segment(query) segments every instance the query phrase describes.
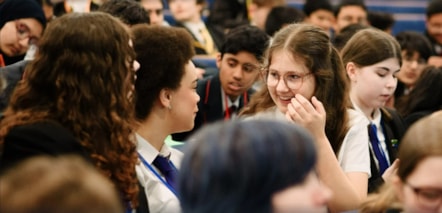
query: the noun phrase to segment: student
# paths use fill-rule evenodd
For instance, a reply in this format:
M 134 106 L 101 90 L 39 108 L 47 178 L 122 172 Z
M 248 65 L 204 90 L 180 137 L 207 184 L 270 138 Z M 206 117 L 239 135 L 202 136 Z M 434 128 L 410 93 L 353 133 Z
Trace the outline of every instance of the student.
M 309 0 L 306 0 L 303 7 L 303 10 L 306 16 L 305 22 L 319 27 L 325 31 L 329 36 L 330 34 L 335 20 L 333 7 L 329 1 L 330 0 L 317 0 L 313 1 Z
M 217 34 L 217 30 L 212 29 L 212 26 L 205 24 L 202 18 L 202 12 L 205 6 L 205 0 L 167 0 L 171 12 L 173 17 L 176 22 L 174 26 L 183 27 L 190 32 L 194 39 L 194 45 L 195 51 L 197 55 L 208 55 L 214 57 L 217 53 L 224 38 L 222 32 Z
M 219 123 L 205 127 L 193 137 L 186 152 L 181 166 L 182 170 L 179 177 L 179 194 L 184 213 L 201 213 L 210 212 L 219 213 L 223 212 L 238 213 L 248 212 L 265 213 L 273 212 L 277 213 L 290 212 L 326 212 L 326 205 L 332 194 L 329 189 L 320 183 L 315 172 L 317 157 L 313 139 L 306 130 L 299 126 L 281 122 L 266 120 L 268 121 L 238 121 Z M 286 164 L 282 162 L 291 162 Z
M 151 25 L 160 26 L 169 26 L 169 25 L 166 20 L 165 22 L 164 15 L 164 5 L 163 0 L 140 0 L 140 3 L 142 6 L 147 12 L 149 16 L 150 22 Z
M 260 29 L 265 30 L 265 23 L 268 15 L 273 7 L 286 5 L 286 0 L 250 0 L 251 3 L 248 6 L 248 11 L 251 22 L 252 25 L 256 26 Z
M 397 109 L 399 113 L 403 116 L 408 128 L 410 126 L 415 122 L 420 119 L 434 112 L 442 109 L 442 67 L 427 66 L 429 67 L 425 68 L 421 76 L 417 81 L 413 90 L 406 96 L 401 99 L 397 101 Z
M 368 123 L 360 113 L 348 108 L 347 83 L 341 59 L 338 53 L 333 47 L 327 34 L 320 28 L 307 24 L 294 24 L 284 28 L 275 35 L 265 57 L 264 70 L 263 75 L 266 83 L 252 98 L 241 114 L 250 119 L 274 119 L 296 123 L 308 129 L 315 139 L 319 155 L 317 168 L 319 179 L 333 191 L 334 196 L 327 205 L 332 212 L 338 212 L 355 209 L 362 201 L 366 197 L 368 180 L 370 173 L 369 155 L 368 146 L 360 141 L 368 141 L 368 135 L 365 129 Z
M 235 28 L 242 25 L 249 24 L 249 20 L 248 7 L 247 7 L 250 3 L 250 1 L 240 0 L 213 0 L 211 5 L 209 14 L 207 18 L 207 24 L 212 26 L 220 32 L 224 33 L 231 29 Z
M 46 19 L 41 6 L 34 0 L 5 0 L 0 3 L 0 67 L 12 64 L 21 60 L 23 60 L 25 53 L 32 44 L 36 44 L 39 40 L 46 24 Z
M 254 91 L 252 87 L 258 77 L 261 59 L 268 44 L 269 38 L 265 32 L 254 26 L 242 26 L 231 30 L 226 36 L 226 39 L 217 56 L 216 63 L 219 70 L 218 74 L 200 81 L 198 81 L 197 91 L 202 100 L 198 104 L 199 110 L 195 119 L 195 126 L 191 132 L 182 133 L 173 135 L 173 139 L 180 141 L 186 140 L 188 136 L 206 123 L 214 122 L 220 120 L 228 120 L 234 118 L 242 107 L 247 105 L 251 95 Z
M 429 58 L 428 63 L 434 66 L 442 66 L 442 33 L 441 29 L 442 21 L 442 0 L 431 0 L 428 4 L 426 11 L 426 29 L 425 36 L 430 40 L 434 52 L 433 56 Z
M 395 101 L 399 99 L 405 95 L 409 94 L 422 74 L 423 71 L 427 64 L 428 59 L 433 55 L 431 44 L 425 36 L 418 32 L 410 31 L 399 32 L 395 37 L 401 47 L 401 54 L 403 59 L 403 63 L 401 69 L 396 76 L 398 79 L 398 84 L 394 96 Z M 394 102 L 394 107 L 399 108 L 400 107 Z
M 368 18 L 367 9 L 363 1 L 361 0 L 342 0 L 337 7 L 335 11 L 335 17 L 336 21 L 334 27 L 335 34 L 339 34 L 343 28 L 351 24 L 356 24 L 356 23 L 364 25 L 368 25 Z
M 130 36 L 125 27 L 120 21 L 107 14 L 95 12 L 93 13 L 74 13 L 55 19 L 48 27 L 46 32 L 41 39 L 38 53 L 27 69 L 23 79 L 18 85 L 0 123 L 0 143 L 1 147 L 0 164 L 0 172 L 32 156 L 74 154 L 79 155 L 91 162 L 94 166 L 113 182 L 120 196 L 122 205 L 128 210 L 143 206 L 147 200 L 138 198 L 138 183 L 134 166 L 138 162 L 135 144 L 131 143 L 133 116 L 133 110 L 130 98 L 133 86 L 134 72 L 136 68 L 135 53 L 131 46 Z
M 119 195 L 111 181 L 89 164 L 83 159 L 77 156 L 69 156 L 57 157 L 42 156 L 29 159 L 9 171 L 0 177 L 1 186 L 0 189 L 0 211 L 6 213 L 28 213 L 32 212 L 49 213 L 58 213 L 62 212 L 67 213 L 120 213 L 124 212 L 123 208 L 119 200 Z
M 149 15 L 145 9 L 137 2 L 133 0 L 108 0 L 99 7 L 97 11 L 108 13 L 117 18 L 127 25 L 130 26 L 143 23 L 150 24 Z
M 161 213 L 180 212 L 179 200 L 176 196 L 175 176 L 178 171 L 182 156 L 181 152 L 165 144 L 166 137 L 173 133 L 188 131 L 193 128 L 195 116 L 198 110 L 197 103 L 200 99 L 196 91 L 197 83 L 197 76 L 195 68 L 191 60 L 194 54 L 192 46 L 192 39 L 189 33 L 183 29 L 159 26 L 151 27 L 144 25 L 136 25 L 132 30 L 134 37 L 134 48 L 141 66 L 136 74 L 135 91 L 135 113 L 138 124 L 135 128 L 138 154 L 141 163 L 136 166 L 137 175 L 145 189 L 149 205 L 150 212 Z M 163 168 L 163 165 L 169 165 L 169 168 Z
M 387 101 L 393 96 L 397 82 L 396 75 L 399 71 L 402 64 L 401 49 L 394 37 L 378 29 L 370 28 L 357 32 L 347 43 L 341 52 L 342 59 L 344 63 L 347 75 L 350 82 L 350 98 L 354 109 L 363 113 L 370 124 L 366 126 L 366 130 L 370 136 L 370 140 L 364 142 L 370 147 L 371 175 L 369 182 L 368 191 L 372 192 L 376 190 L 391 173 L 386 169 L 392 164 L 396 158 L 396 149 L 405 131 L 405 124 L 397 112 L 391 109 L 383 108 Z
M 363 29 L 369 28 L 369 26 L 358 24 L 350 24 L 342 29 L 339 34 L 335 35 L 336 36 L 332 39 L 333 41 L 334 46 L 340 53 L 341 51 L 351 37 L 359 31 Z
M 90 0 L 78 0 L 74 1 L 62 0 L 55 4 L 54 5 L 53 11 L 55 16 L 58 17 L 62 16 L 62 15 L 74 12 L 89 12 L 98 10 L 99 6 L 98 4 L 94 3 L 94 1 Z M 83 3 L 84 4 L 84 8 L 78 8 L 78 11 L 74 11 L 74 7 L 76 10 L 79 4 L 81 7 Z M 73 4 L 78 4 L 74 6 L 68 3 L 72 3 L 73 1 Z
M 383 31 L 389 34 L 392 34 L 392 32 L 395 21 L 393 14 L 388 12 L 378 11 L 368 11 L 367 18 L 370 26 L 374 27 Z
M 392 179 L 380 193 L 372 196 L 367 200 L 361 208 L 361 213 L 376 212 L 402 212 L 406 213 L 417 212 L 421 213 L 442 212 L 442 184 L 441 180 L 442 172 L 442 111 L 438 111 L 412 125 L 405 135 L 398 153 L 398 157 L 400 160 L 399 166 L 396 173 Z

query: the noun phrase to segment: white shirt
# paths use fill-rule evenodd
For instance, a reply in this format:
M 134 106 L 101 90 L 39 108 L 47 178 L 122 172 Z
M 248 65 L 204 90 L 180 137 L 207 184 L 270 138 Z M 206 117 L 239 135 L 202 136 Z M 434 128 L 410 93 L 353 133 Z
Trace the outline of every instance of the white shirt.
M 154 173 L 141 162 L 140 164 L 136 165 L 136 170 L 137 176 L 142 186 L 144 187 L 146 196 L 148 200 L 148 203 L 150 212 L 159 213 L 181 212 L 179 201 L 175 194 L 165 185 L 163 183 Z M 162 156 L 169 156 L 171 161 L 178 170 L 183 156 L 181 152 L 164 144 L 162 148 L 159 152 L 146 140 L 140 136 L 141 135 L 136 134 L 137 146 L 137 151 L 144 159 L 148 163 L 154 168 L 156 169 L 152 163 L 158 154 Z M 158 174 L 160 174 L 164 179 L 164 177 L 159 170 L 156 170 Z
M 201 29 L 206 27 L 204 23 L 204 22 L 193 23 L 189 22 L 182 23 L 195 37 L 201 44 L 205 44 L 205 41 L 201 34 Z
M 349 129 L 343 141 L 340 149 L 338 153 L 338 161 L 340 165 L 344 172 L 360 172 L 367 173 L 370 178 L 371 175 L 369 149 L 367 145 L 367 141 L 369 141 L 367 126 L 369 123 L 365 116 L 361 113 L 351 109 L 348 109 L 347 112 L 349 116 Z M 265 111 L 259 113 L 253 116 L 245 118 L 246 120 L 257 119 L 268 119 L 287 120 L 284 114 L 276 107 L 272 107 Z
M 235 101 L 232 102 L 229 97 L 227 97 L 222 87 L 221 88 L 221 95 L 223 110 L 223 112 L 226 112 L 226 99 L 227 101 L 227 107 L 229 108 L 233 105 L 235 105 L 239 110 L 240 97 L 238 96 Z M 233 119 L 237 117 L 237 112 L 236 112 L 231 115 L 230 115 L 232 120 Z

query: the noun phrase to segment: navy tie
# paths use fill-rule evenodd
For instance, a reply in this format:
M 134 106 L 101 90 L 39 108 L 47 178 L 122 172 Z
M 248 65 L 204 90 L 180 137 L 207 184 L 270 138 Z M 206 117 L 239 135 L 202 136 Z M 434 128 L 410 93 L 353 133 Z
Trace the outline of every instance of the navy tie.
M 171 166 L 171 164 L 168 158 L 158 155 L 153 162 L 153 165 L 160 170 L 160 171 L 164 176 L 166 178 L 166 182 L 172 187 L 175 189 L 175 179 L 177 175 L 177 172 L 175 168 Z
M 372 148 L 373 151 L 378 161 L 379 165 L 379 172 L 381 176 L 389 166 L 386 158 L 385 153 L 384 153 L 379 140 L 377 136 L 377 128 L 375 124 L 370 124 L 369 127 L 369 136 Z

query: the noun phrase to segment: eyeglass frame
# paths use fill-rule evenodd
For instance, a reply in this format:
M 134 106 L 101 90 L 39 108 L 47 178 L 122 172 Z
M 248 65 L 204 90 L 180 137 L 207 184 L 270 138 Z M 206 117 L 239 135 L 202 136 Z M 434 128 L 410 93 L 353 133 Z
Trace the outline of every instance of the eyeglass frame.
M 36 36 L 32 36 L 30 28 L 26 24 L 22 23 L 18 20 L 16 20 L 15 23 L 17 38 L 20 40 L 29 39 L 28 42 L 29 45 L 35 44 L 41 39 Z M 20 29 L 21 27 L 25 29 Z
M 283 75 L 282 76 L 284 83 L 286 87 L 292 90 L 296 90 L 302 87 L 304 81 L 304 77 L 305 78 L 313 74 L 312 72 L 305 73 L 301 74 L 294 72 L 288 72 Z M 262 68 L 261 73 L 263 79 L 267 86 L 271 87 L 275 87 L 279 84 L 281 77 L 278 77 L 277 81 L 276 81 L 275 85 L 269 85 L 268 80 L 269 75 L 270 71 L 268 68 Z M 300 79 L 301 82 L 300 82 L 298 87 L 296 88 L 291 88 L 287 82 L 287 76 L 292 74 L 292 75 L 294 74 L 300 77 L 296 78 L 296 79 Z
M 416 196 L 419 203 L 424 206 L 430 208 L 435 208 L 440 205 L 441 205 L 442 201 L 442 189 L 419 187 L 417 187 L 413 185 L 408 182 L 405 182 L 405 185 L 409 187 L 410 187 Z M 430 190 L 433 192 L 437 192 L 437 199 L 434 200 L 436 201 L 431 201 L 429 202 L 434 202 L 429 205 L 428 203 L 428 198 L 424 195 L 421 192 L 426 190 Z M 427 202 L 427 203 L 425 203 L 423 202 Z

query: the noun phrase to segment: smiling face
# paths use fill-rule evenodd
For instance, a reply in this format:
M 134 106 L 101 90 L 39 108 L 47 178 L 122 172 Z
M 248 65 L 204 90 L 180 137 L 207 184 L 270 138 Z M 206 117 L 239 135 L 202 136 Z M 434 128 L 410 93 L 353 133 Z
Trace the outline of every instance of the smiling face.
M 197 75 L 195 67 L 193 63 L 190 60 L 185 66 L 185 73 L 180 83 L 180 87 L 176 90 L 172 92 L 171 99 L 171 111 L 174 124 L 174 129 L 172 133 L 184 132 L 193 129 L 194 125 L 194 121 L 198 108 L 197 103 L 199 102 L 200 98 L 196 91 L 197 83 Z
M 377 108 L 384 106 L 388 99 L 392 96 L 397 85 L 397 79 L 395 76 L 400 68 L 398 60 L 395 58 L 390 58 L 372 65 L 363 67 L 359 67 L 351 62 L 346 64 L 347 73 L 351 81 L 351 90 L 350 95 L 354 103 L 370 118 L 372 112 Z
M 287 111 L 287 106 L 295 95 L 299 94 L 310 100 L 314 93 L 316 86 L 315 79 L 313 75 L 305 75 L 311 72 L 306 66 L 304 61 L 299 58 L 294 58 L 291 53 L 285 50 L 277 50 L 272 53 L 271 60 L 269 68 L 269 73 L 277 74 L 279 76 L 279 80 L 276 86 L 271 86 L 267 85 L 270 95 L 274 102 L 277 106 L 280 111 L 284 113 Z M 294 90 L 288 88 L 284 81 L 282 76 L 295 76 L 293 75 L 303 76 L 302 83 L 298 89 Z
M 0 48 L 2 52 L 6 55 L 10 57 L 17 56 L 25 54 L 28 49 L 30 44 L 36 43 L 39 39 L 43 31 L 43 27 L 40 22 L 35 19 L 31 18 L 26 18 L 22 19 L 19 19 L 12 21 L 7 22 L 0 30 Z
M 251 88 L 257 77 L 259 73 L 259 62 L 254 55 L 245 51 L 241 51 L 236 54 L 229 53 L 225 53 L 221 59 L 221 54 L 217 58 L 217 65 L 220 71 L 219 75 L 222 87 L 225 93 L 233 100 Z

